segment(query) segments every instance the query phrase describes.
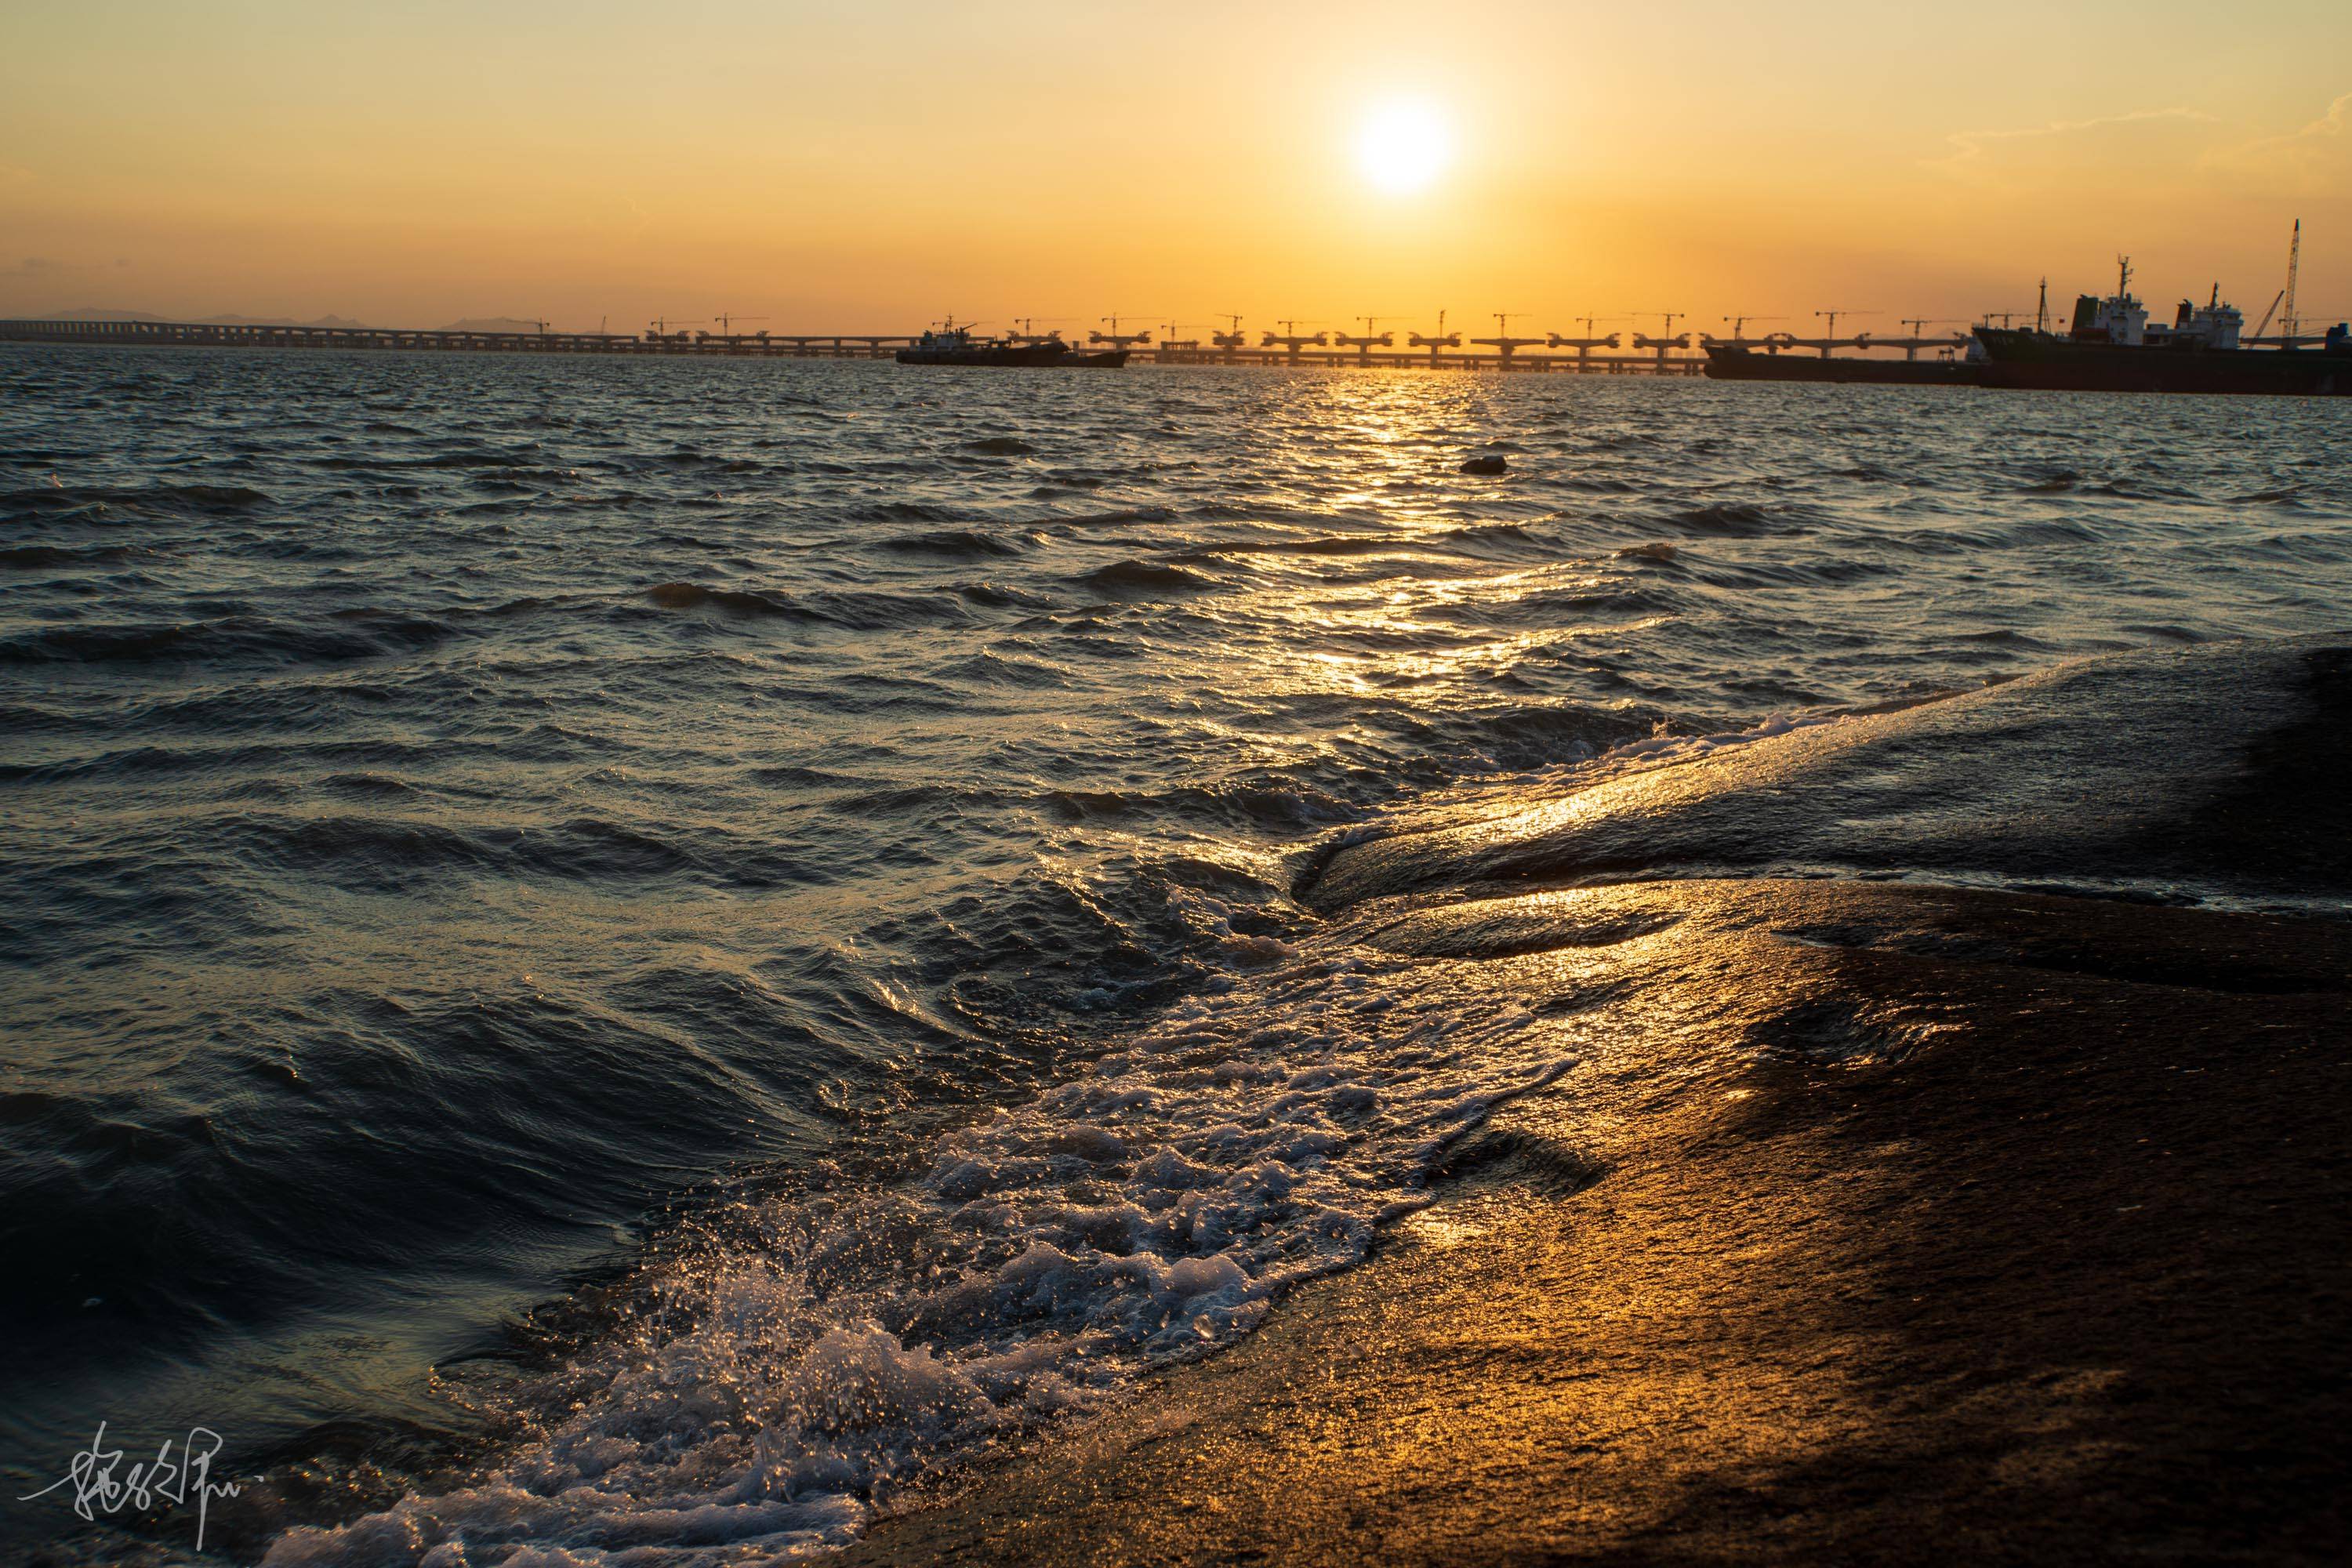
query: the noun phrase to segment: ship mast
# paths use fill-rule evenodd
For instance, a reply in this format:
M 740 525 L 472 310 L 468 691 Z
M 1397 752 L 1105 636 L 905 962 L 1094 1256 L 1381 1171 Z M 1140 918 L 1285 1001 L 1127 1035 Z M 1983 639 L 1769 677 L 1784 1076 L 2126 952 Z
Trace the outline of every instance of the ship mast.
M 2294 225 L 2285 287 L 2284 292 L 2284 312 L 2281 320 L 2282 347 L 2294 348 L 2299 326 L 2296 312 L 2296 289 L 2299 266 L 2300 221 L 2297 217 Z

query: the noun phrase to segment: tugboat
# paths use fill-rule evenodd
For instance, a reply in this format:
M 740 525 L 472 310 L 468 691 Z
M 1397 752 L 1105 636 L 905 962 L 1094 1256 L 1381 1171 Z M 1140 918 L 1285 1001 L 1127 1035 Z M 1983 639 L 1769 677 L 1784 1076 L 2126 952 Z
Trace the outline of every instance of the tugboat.
M 950 319 L 940 327 L 925 331 L 913 345 L 898 351 L 894 357 L 899 364 L 1003 367 L 1121 368 L 1129 355 L 1125 349 L 1097 352 L 1077 352 L 1055 333 L 1040 341 L 1020 342 L 974 336 L 970 323 L 960 327 Z
M 2242 312 L 2220 300 L 2217 284 L 2204 307 L 2182 299 L 2172 324 L 2148 323 L 2146 305 L 2131 294 L 2129 258 L 2120 260 L 2118 292 L 2111 297 L 2078 296 L 2070 330 L 2063 334 L 2037 330 L 1976 327 L 1973 331 L 1984 356 L 1980 383 L 1991 388 L 2304 395 L 2352 395 L 2352 336 L 2345 323 L 2330 328 L 2316 349 L 2298 347 L 2303 339 L 2284 338 L 2276 349 L 2242 346 Z

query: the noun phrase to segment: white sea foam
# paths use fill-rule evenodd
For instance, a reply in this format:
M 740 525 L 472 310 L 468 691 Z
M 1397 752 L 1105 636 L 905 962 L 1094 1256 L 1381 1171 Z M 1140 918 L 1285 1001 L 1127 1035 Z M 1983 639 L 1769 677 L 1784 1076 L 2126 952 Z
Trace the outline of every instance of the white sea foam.
M 1258 1323 L 1286 1287 L 1360 1259 L 1381 1221 L 1421 1205 L 1431 1163 L 1496 1104 L 1565 1070 L 1550 1031 L 1527 1011 L 1462 992 L 1444 969 L 1362 950 L 1251 954 L 1267 966 L 1173 1009 L 1145 1034 L 1034 1100 L 946 1136 L 902 1183 L 740 1205 L 711 1235 L 726 1238 L 651 1268 L 625 1332 L 587 1345 L 562 1373 L 504 1399 L 533 1433 L 465 1489 L 417 1497 L 337 1530 L 296 1530 L 268 1554 L 271 1568 L 299 1564 L 646 1568 L 781 1561 L 845 1542 L 891 1494 L 1016 1430 L 1115 1404 L 1144 1369 L 1232 1342 Z

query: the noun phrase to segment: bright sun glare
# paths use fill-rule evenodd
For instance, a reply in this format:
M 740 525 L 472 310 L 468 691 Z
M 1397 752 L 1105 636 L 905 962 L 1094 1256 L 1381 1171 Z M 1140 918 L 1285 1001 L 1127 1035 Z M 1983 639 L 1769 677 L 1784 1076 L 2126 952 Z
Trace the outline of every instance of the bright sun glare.
M 1376 188 L 1392 194 L 1409 194 L 1426 189 L 1444 173 L 1452 159 L 1452 135 L 1444 120 L 1430 103 L 1414 100 L 1395 100 L 1376 107 L 1362 124 L 1356 142 L 1357 163 L 1364 178 Z

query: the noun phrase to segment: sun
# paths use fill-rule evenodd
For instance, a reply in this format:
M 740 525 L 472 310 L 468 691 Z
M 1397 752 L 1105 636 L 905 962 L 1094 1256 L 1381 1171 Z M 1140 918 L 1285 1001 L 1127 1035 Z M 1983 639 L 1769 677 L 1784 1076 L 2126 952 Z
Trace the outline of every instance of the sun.
M 1360 174 L 1375 188 L 1392 195 L 1407 195 L 1428 189 L 1445 171 L 1452 162 L 1453 136 L 1447 121 L 1433 105 L 1419 100 L 1395 100 L 1376 106 L 1362 122 L 1356 138 L 1356 159 Z

